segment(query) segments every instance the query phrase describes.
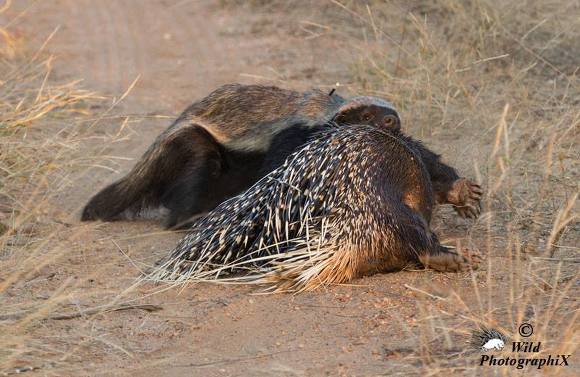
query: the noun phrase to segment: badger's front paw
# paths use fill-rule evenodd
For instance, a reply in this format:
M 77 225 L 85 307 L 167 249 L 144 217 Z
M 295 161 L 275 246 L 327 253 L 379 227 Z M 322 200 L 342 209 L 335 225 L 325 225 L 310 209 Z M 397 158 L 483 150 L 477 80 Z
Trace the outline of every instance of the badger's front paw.
M 481 201 L 483 193 L 481 186 L 465 178 L 461 178 L 454 182 L 451 190 L 448 193 L 448 202 L 453 205 L 456 211 L 461 217 L 474 219 L 478 217 L 481 211 Z

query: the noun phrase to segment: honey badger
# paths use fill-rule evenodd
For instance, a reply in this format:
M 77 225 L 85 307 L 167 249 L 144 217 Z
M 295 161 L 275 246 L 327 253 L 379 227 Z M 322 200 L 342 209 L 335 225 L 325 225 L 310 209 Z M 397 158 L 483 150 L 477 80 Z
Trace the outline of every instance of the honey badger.
M 206 97 L 191 105 L 160 135 L 126 176 L 97 193 L 84 208 L 81 221 L 99 220 L 109 221 L 145 217 L 159 209 L 167 228 L 183 227 L 195 216 L 213 209 L 223 201 L 242 192 L 268 173 L 282 164 L 287 157 L 331 121 L 340 126 L 359 124 L 377 126 L 396 131 L 401 127 L 399 115 L 391 103 L 376 97 L 359 97 L 347 98 L 320 90 L 301 92 L 271 86 L 228 84 L 217 89 Z M 430 175 L 438 203 L 450 203 L 456 206 L 458 213 L 465 217 L 476 217 L 479 212 L 479 205 L 471 199 L 478 186 L 460 177 L 454 169 L 441 162 L 439 156 L 423 147 L 421 153 Z

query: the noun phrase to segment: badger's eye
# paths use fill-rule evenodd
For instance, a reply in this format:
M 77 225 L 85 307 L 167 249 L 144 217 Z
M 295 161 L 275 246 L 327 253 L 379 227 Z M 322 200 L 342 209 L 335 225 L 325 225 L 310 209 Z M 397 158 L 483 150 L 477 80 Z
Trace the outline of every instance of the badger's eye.
M 384 117 L 383 122 L 386 127 L 394 127 L 397 125 L 398 121 L 398 119 L 393 115 L 388 115 Z
M 371 115 L 367 113 L 368 114 L 363 114 L 362 118 L 363 120 L 363 121 L 367 122 L 371 120 L 372 118 L 372 116 Z

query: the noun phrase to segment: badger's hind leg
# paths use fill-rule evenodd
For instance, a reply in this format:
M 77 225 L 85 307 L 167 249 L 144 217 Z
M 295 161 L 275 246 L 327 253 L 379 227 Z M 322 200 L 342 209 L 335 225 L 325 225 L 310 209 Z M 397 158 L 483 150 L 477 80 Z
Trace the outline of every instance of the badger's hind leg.
M 169 212 L 164 224 L 168 228 L 182 228 L 187 227 L 195 216 L 211 210 L 215 205 L 219 204 L 219 200 L 211 192 L 213 178 L 217 177 L 220 173 L 220 160 L 211 156 L 205 156 L 206 158 L 191 164 L 184 169 L 184 174 L 179 177 L 169 185 L 160 200 L 162 204 Z
M 165 183 L 158 199 L 161 206 L 167 209 L 168 213 L 164 225 L 168 228 L 181 228 L 187 225 L 192 217 L 212 209 L 224 199 L 219 193 L 219 188 L 215 186 L 223 172 L 223 158 L 218 144 L 202 127 L 195 127 L 188 130 L 187 135 L 183 135 L 172 140 L 169 153 L 173 157 L 165 168 L 175 171 Z

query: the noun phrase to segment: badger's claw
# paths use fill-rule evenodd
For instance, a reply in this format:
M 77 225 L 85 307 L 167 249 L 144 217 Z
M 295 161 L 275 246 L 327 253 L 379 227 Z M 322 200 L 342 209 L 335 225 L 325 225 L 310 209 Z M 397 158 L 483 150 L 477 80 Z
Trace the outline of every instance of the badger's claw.
M 422 264 L 427 268 L 442 272 L 455 272 L 466 271 L 470 269 L 477 270 L 483 259 L 480 253 L 464 249 L 459 252 L 449 249 L 443 246 L 440 246 L 436 252 L 424 255 L 419 257 Z
M 483 194 L 481 186 L 465 178 L 461 178 L 454 183 L 452 188 L 448 194 L 448 202 L 453 205 L 456 211 L 461 217 L 474 219 L 478 217 L 481 212 L 481 201 Z
M 418 257 L 425 268 L 429 268 L 441 272 L 460 272 L 468 269 L 469 263 L 468 259 L 461 255 L 444 247 L 441 247 L 439 252 Z

